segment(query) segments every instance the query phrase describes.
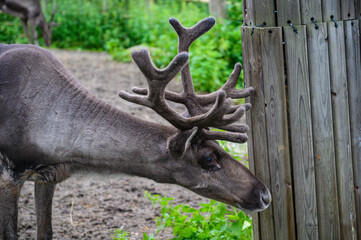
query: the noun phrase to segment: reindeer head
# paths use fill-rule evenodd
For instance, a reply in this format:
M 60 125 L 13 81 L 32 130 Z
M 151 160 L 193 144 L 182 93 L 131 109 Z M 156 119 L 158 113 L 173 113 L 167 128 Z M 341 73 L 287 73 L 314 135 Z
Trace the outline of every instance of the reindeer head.
M 223 150 L 215 140 L 224 140 L 239 143 L 247 142 L 247 126 L 236 123 L 251 106 L 247 104 L 236 106 L 232 104 L 232 99 L 248 97 L 253 91 L 252 87 L 241 90 L 234 89 L 241 71 L 241 64 L 237 63 L 229 78 L 222 88 L 215 92 L 205 95 L 197 95 L 194 90 L 188 62 L 189 58 L 188 51 L 192 42 L 212 28 L 215 23 L 215 19 L 210 17 L 199 22 L 193 27 L 188 29 L 183 27 L 178 20 L 171 18 L 169 21 L 178 35 L 179 42 L 178 47 L 178 54 L 165 69 L 157 69 L 152 62 L 149 52 L 145 49 L 132 51 L 132 58 L 147 79 L 149 89 L 133 88 L 132 91 L 136 94 L 130 94 L 124 91 L 120 91 L 119 96 L 125 100 L 151 108 L 179 130 L 168 139 L 167 145 L 168 157 L 171 163 L 167 167 L 176 183 L 189 189 L 203 196 L 215 199 L 248 211 L 259 211 L 268 207 L 271 201 L 271 195 L 266 186 L 252 174 L 249 170 Z M 166 90 L 166 86 L 180 71 L 184 90 L 181 94 L 172 92 Z M 182 115 L 178 113 L 168 105 L 167 100 L 185 105 L 187 112 Z M 225 131 L 211 131 L 210 128 L 220 129 Z

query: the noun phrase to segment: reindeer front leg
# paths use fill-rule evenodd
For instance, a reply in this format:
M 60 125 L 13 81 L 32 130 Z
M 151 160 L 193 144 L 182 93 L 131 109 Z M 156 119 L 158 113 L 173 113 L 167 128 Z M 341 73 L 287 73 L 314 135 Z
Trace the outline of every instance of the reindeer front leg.
M 38 240 L 47 240 L 52 239 L 52 201 L 55 189 L 56 184 L 48 183 L 43 183 L 35 182 L 35 206 L 36 210 L 37 230 L 37 234 L 36 236 Z

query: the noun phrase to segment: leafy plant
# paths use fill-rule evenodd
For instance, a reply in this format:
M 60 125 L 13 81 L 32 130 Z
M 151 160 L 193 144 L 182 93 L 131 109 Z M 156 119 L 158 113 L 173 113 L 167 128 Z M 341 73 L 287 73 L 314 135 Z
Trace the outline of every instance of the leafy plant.
M 241 211 L 238 211 L 234 208 L 228 207 L 224 204 L 211 199 L 209 203 L 201 203 L 199 209 L 193 208 L 186 204 L 174 205 L 172 198 L 164 197 L 157 195 L 151 195 L 146 191 L 145 196 L 152 201 L 153 206 L 159 204 L 161 207 L 161 217 L 156 218 L 158 228 L 158 232 L 165 228 L 169 227 L 173 228 L 174 240 L 189 239 L 205 239 L 209 240 L 228 239 L 235 239 L 239 240 L 244 239 L 252 239 L 252 234 L 251 219 Z
M 115 230 L 113 234 L 112 236 L 111 234 L 112 239 L 115 240 L 128 240 L 128 236 L 130 235 L 129 232 L 126 231 L 121 228 L 119 228 Z
M 128 236 L 130 236 L 130 233 L 120 228 L 118 229 L 116 229 L 111 237 L 112 237 L 113 240 L 128 240 Z M 143 233 L 143 240 L 155 240 L 154 235 L 152 234 L 148 235 L 145 233 Z
M 0 42 L 3 43 L 27 43 L 27 39 L 24 32 L 22 28 L 20 19 L 16 18 L 16 19 L 8 15 L 4 14 L 0 14 Z

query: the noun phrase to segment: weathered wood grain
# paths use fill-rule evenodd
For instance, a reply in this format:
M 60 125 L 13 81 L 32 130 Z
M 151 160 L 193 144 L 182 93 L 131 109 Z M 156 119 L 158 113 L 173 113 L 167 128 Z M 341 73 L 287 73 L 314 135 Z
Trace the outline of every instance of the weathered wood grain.
M 252 26 L 259 25 L 265 23 L 269 26 L 275 26 L 276 22 L 275 11 L 276 10 L 275 6 L 275 2 L 272 0 L 255 1 L 253 0 L 245 0 L 248 2 L 246 3 L 247 9 L 247 22 L 248 26 Z
M 263 77 L 260 41 L 260 32 L 262 28 L 256 28 L 251 36 L 252 28 L 244 28 L 245 30 L 244 34 L 250 35 L 250 40 L 247 47 L 249 52 L 247 61 L 246 59 L 244 63 L 248 64 L 247 68 L 249 71 L 251 82 L 255 90 L 251 97 L 251 102 L 252 106 L 251 117 L 253 132 L 253 153 L 256 176 L 258 177 L 271 189 L 268 154 L 267 143 L 267 136 L 264 100 L 264 81 Z M 273 211 L 272 203 L 271 206 L 266 210 L 259 213 L 260 231 L 261 239 L 275 239 L 274 234 Z
M 287 70 L 288 95 L 289 107 L 289 123 L 291 139 L 291 144 L 294 184 L 295 209 L 297 233 L 297 239 L 318 239 L 318 232 L 317 211 L 313 148 L 312 139 L 311 110 L 309 83 L 309 73 L 307 53 L 306 34 L 305 26 L 297 26 L 298 30 L 298 34 L 295 33 L 291 27 L 284 27 L 285 50 Z
M 341 232 L 341 239 L 357 239 L 354 193 L 353 189 L 354 187 L 352 162 L 350 129 L 349 122 L 348 90 L 347 85 L 346 57 L 345 50 L 345 37 L 343 21 L 338 21 L 338 28 L 335 28 L 333 23 L 327 23 L 328 33 L 328 44 L 330 68 L 331 89 L 332 107 L 333 120 L 334 124 L 335 154 L 337 170 L 338 195 L 340 216 Z
M 356 9 L 355 4 L 356 4 L 355 0 L 342 0 L 340 1 L 341 7 L 341 16 L 342 20 L 346 20 L 355 19 L 356 15 Z
M 254 18 L 252 10 L 253 8 L 253 1 L 251 0 L 244 0 L 242 1 L 243 9 L 243 16 L 244 26 L 250 26 Z
M 336 21 L 341 20 L 341 19 L 340 0 L 322 0 L 322 11 L 323 21 L 326 22 L 331 21 L 330 16 L 333 16 Z
M 295 25 L 300 25 L 301 23 L 300 8 L 299 0 L 277 0 L 277 12 L 278 26 L 283 26 L 287 25 L 287 22 L 290 21 Z
M 311 23 L 311 19 L 313 18 L 316 22 L 322 22 L 322 17 L 321 0 L 300 0 L 301 12 L 301 23 L 305 25 Z
M 355 0 L 355 9 L 356 7 L 355 12 L 356 12 L 355 14 L 355 18 L 357 19 L 361 19 L 361 0 Z
M 289 148 L 288 128 L 286 98 L 285 94 L 286 88 L 285 89 L 284 59 L 282 41 L 282 27 L 260 29 L 261 39 L 261 50 L 264 84 L 264 95 L 265 99 L 267 139 L 268 147 L 268 153 L 272 192 L 273 208 L 275 235 L 275 239 L 295 239 L 296 235 L 295 231 L 292 181 Z
M 361 99 L 361 73 L 360 40 L 359 34 L 361 30 L 359 28 L 360 25 L 359 20 L 354 20 L 345 22 L 346 48 L 346 55 L 347 67 L 349 104 L 351 136 L 351 142 L 353 162 L 354 182 L 354 188 L 356 208 L 358 239 L 361 239 L 361 168 Z
M 326 23 L 321 23 L 317 31 L 312 25 L 307 25 L 307 33 L 309 37 L 307 40 L 309 69 L 310 75 L 310 82 L 311 102 L 312 118 L 313 140 L 315 164 L 318 217 L 320 239 L 340 239 L 339 217 L 336 173 L 333 130 L 330 83 L 327 35 L 327 30 Z
M 244 80 L 244 84 L 246 88 L 252 86 L 252 80 L 248 63 L 249 55 L 254 53 L 250 53 L 248 47 L 251 43 L 250 44 L 251 39 L 251 35 L 248 30 L 249 28 L 242 27 L 242 52 L 244 64 L 243 63 Z M 249 125 L 248 138 L 249 138 L 247 144 L 248 150 L 248 154 L 249 168 L 254 175 L 256 172 L 254 161 L 253 148 L 253 135 L 252 133 L 253 129 L 251 115 L 251 111 L 246 111 L 246 120 L 248 127 Z M 260 240 L 260 233 L 259 218 L 258 213 L 251 213 L 252 220 L 253 234 L 253 240 Z M 246 103 L 250 103 L 250 97 L 246 98 Z

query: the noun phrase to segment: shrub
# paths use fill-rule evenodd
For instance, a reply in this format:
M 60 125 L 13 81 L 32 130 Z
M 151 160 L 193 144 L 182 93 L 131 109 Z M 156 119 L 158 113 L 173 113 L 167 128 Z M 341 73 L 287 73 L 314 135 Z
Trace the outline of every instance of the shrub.
M 168 17 L 176 17 L 186 26 L 191 26 L 209 15 L 207 4 L 193 2 L 164 0 L 150 3 L 147 8 L 144 0 L 129 1 L 129 6 L 126 6 L 126 1 L 110 0 L 75 0 L 57 1 L 57 13 L 54 20 L 60 25 L 53 29 L 52 43 L 55 48 L 98 50 L 108 51 L 117 61 L 130 61 L 130 48 L 140 45 L 150 48 L 155 64 L 160 68 L 166 66 L 177 53 L 177 37 L 171 26 L 167 23 Z M 240 30 L 240 22 L 224 19 L 218 19 L 215 27 L 194 43 L 190 50 L 190 66 L 196 90 L 206 92 L 213 91 L 219 88 L 227 79 L 232 70 L 235 63 L 242 61 Z M 0 13 L 0 42 L 9 43 L 26 43 L 27 39 L 22 29 L 20 20 Z M 241 3 L 233 0 L 228 3 L 230 18 L 241 19 Z M 47 6 L 42 7 L 49 20 L 53 2 L 49 2 Z M 243 81 L 241 76 L 240 87 Z
M 4 14 L 0 14 L 0 42 L 3 43 L 27 43 L 27 39 L 24 32 L 23 31 L 21 22 L 19 18 L 14 18 L 8 15 Z

